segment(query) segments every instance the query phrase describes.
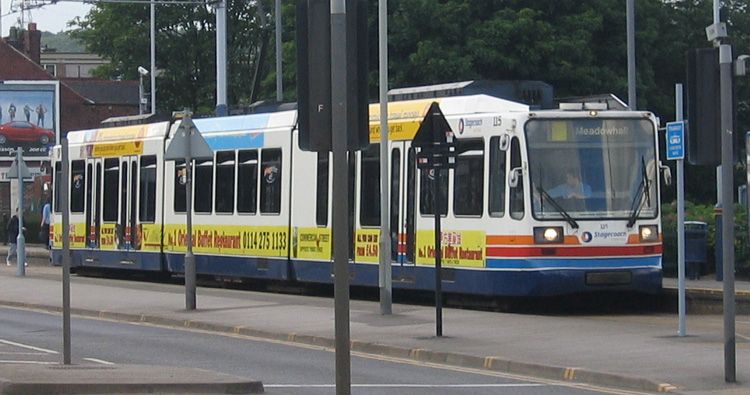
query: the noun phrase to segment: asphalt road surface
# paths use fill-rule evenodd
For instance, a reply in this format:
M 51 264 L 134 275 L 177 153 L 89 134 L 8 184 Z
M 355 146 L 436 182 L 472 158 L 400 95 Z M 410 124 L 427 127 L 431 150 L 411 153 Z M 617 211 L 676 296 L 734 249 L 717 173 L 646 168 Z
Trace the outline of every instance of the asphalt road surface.
M 72 321 L 72 363 L 167 365 L 206 369 L 261 380 L 268 394 L 335 394 L 335 355 L 333 350 L 317 347 L 306 347 L 278 342 L 194 331 L 80 318 L 73 316 Z M 456 395 L 467 394 L 553 394 L 557 395 L 578 394 L 633 394 L 633 392 L 595 388 L 567 383 L 542 380 L 379 357 L 354 354 L 351 361 L 352 394 L 418 394 Z M 54 364 L 61 362 L 62 346 L 61 316 L 47 313 L 1 308 L 0 313 L 0 363 Z

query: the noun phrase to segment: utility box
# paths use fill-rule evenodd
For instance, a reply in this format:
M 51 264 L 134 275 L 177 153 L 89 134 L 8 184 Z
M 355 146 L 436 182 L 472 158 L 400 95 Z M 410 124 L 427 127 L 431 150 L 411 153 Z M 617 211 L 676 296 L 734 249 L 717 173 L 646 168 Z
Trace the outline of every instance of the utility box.
M 685 255 L 686 277 L 693 279 L 698 279 L 701 271 L 701 267 L 707 263 L 707 223 L 698 221 L 686 221 L 684 225 L 685 239 Z

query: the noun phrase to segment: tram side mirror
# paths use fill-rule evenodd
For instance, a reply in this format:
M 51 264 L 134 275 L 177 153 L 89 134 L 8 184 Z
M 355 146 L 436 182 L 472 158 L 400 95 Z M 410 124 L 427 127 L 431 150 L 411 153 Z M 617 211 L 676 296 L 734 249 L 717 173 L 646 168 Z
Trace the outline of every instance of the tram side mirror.
M 521 167 L 517 167 L 512 169 L 511 170 L 508 177 L 508 183 L 511 188 L 514 188 L 518 186 L 518 182 L 519 180 L 522 176 L 523 172 Z
M 510 146 L 510 136 L 507 134 L 503 134 L 500 138 L 499 145 L 499 149 L 502 151 L 508 151 L 508 150 Z
M 664 184 L 668 186 L 672 184 L 672 176 L 671 169 L 667 166 L 662 164 L 661 166 L 660 164 L 660 169 L 662 173 Z

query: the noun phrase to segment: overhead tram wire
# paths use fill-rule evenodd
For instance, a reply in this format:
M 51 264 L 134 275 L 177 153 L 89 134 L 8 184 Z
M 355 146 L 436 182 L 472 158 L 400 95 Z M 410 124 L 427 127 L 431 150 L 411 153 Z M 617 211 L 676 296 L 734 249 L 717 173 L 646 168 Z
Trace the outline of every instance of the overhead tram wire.
M 219 0 L 148 0 L 55 0 L 49 4 L 53 4 L 56 2 L 72 2 L 88 4 L 107 3 L 141 4 L 170 5 L 196 4 L 213 5 L 220 2 Z

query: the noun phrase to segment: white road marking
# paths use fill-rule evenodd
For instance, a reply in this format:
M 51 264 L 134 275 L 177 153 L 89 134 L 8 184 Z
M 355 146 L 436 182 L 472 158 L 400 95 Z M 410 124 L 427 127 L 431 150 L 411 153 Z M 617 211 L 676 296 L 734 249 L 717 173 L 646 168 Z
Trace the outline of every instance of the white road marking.
M 46 365 L 59 364 L 59 362 L 36 361 L 28 361 L 8 360 L 0 360 L 0 363 L 13 364 L 33 364 Z
M 548 386 L 544 384 L 526 383 L 514 384 L 511 383 L 507 384 L 424 384 L 351 384 L 351 387 L 362 388 L 501 388 L 524 387 L 535 387 Z M 264 388 L 335 388 L 336 384 L 311 384 L 307 385 L 303 384 L 268 384 L 264 383 Z
M 0 351 L 0 355 L 44 355 L 47 353 L 35 352 L 4 352 Z
M 13 346 L 42 352 L 50 354 L 57 354 L 59 353 L 55 351 L 42 348 L 14 342 L 6 340 L 0 339 L 0 343 L 1 343 Z
M 88 361 L 105 365 L 115 365 L 115 363 L 99 359 L 93 358 L 81 358 L 84 360 Z

